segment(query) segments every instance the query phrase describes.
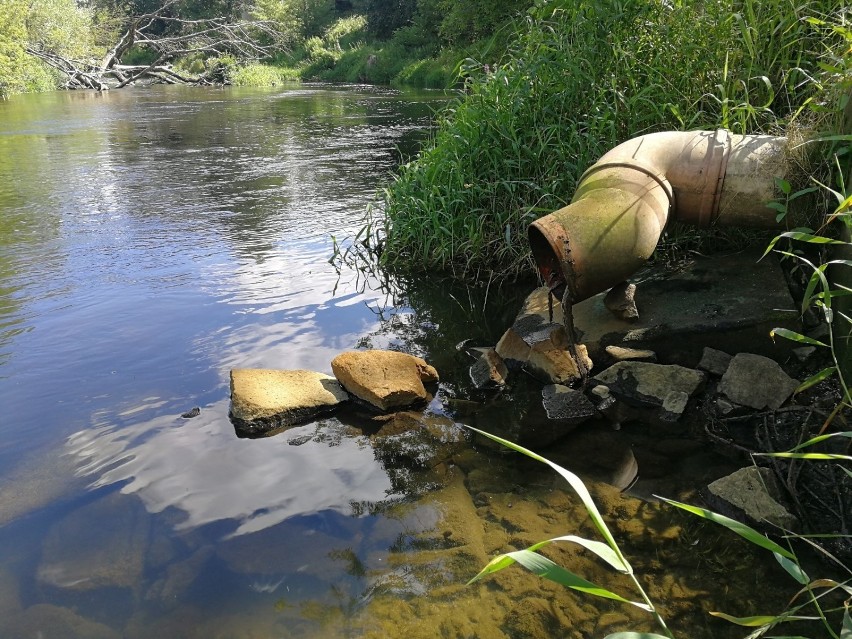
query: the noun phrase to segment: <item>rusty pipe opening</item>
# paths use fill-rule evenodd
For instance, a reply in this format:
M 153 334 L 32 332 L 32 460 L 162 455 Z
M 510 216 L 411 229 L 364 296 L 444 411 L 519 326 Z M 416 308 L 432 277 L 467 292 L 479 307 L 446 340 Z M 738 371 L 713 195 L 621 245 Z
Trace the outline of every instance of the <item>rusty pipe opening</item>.
M 654 133 L 629 140 L 608 152 L 582 175 L 571 204 L 532 223 L 528 230 L 531 251 L 545 284 L 561 297 L 567 287 L 575 303 L 625 280 L 643 265 L 653 252 L 670 217 L 701 226 L 716 224 L 776 227 L 775 211 L 765 206 L 775 198 L 775 178 L 785 176 L 787 171 L 786 139 L 769 136 L 739 136 L 718 130 L 712 131 Z

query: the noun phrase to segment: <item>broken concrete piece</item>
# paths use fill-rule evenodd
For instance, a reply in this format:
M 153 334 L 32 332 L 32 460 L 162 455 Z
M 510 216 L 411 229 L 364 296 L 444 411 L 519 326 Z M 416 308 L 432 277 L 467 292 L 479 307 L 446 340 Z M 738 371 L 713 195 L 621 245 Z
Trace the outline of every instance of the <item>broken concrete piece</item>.
M 495 349 L 487 349 L 470 368 L 470 377 L 475 387 L 481 389 L 485 388 L 498 387 L 505 385 L 508 374 L 508 369 L 500 356 Z
M 570 343 L 567 331 L 563 325 L 549 322 L 537 315 L 523 315 L 518 318 L 513 326 L 505 332 L 495 348 L 496 352 L 508 366 L 523 367 L 529 372 L 546 383 L 569 383 L 583 378 L 583 371 L 568 351 Z M 591 369 L 592 363 L 584 346 L 577 344 L 576 351 L 586 372 Z
M 400 352 L 382 350 L 347 351 L 335 357 L 331 364 L 333 372 L 343 387 L 351 394 L 383 411 L 406 407 L 426 401 L 430 397 L 424 387 L 424 383 L 433 383 L 439 380 L 437 371 L 421 358 Z
M 732 358 L 732 356 L 722 351 L 706 347 L 703 350 L 701 359 L 697 367 L 699 369 L 720 377 L 724 374 Z
M 628 348 L 614 345 L 605 347 L 606 352 L 615 362 L 632 360 L 641 361 L 656 362 L 657 358 L 656 354 L 653 350 Z
M 662 409 L 660 418 L 664 421 L 677 421 L 684 412 L 687 406 L 690 395 L 681 390 L 672 390 L 663 398 Z
M 799 385 L 798 381 L 788 376 L 775 361 L 759 355 L 748 353 L 740 353 L 734 357 L 719 383 L 718 390 L 734 403 L 760 410 L 767 408 L 777 410 L 789 398 Z
M 733 509 L 735 514 L 745 515 L 748 522 L 767 522 L 787 530 L 795 530 L 798 526 L 798 519 L 779 503 L 781 496 L 781 490 L 771 470 L 767 468 L 746 467 L 716 481 L 707 486 L 712 499 L 719 500 L 728 506 L 727 510 Z
M 635 300 L 636 285 L 628 282 L 623 282 L 611 288 L 606 294 L 603 301 L 606 308 L 617 318 L 626 321 L 632 322 L 638 320 L 639 315 Z
M 529 358 L 525 366 L 526 370 L 543 381 L 555 384 L 565 384 L 581 380 L 584 376 L 585 372 L 593 368 L 584 345 L 576 345 L 576 351 L 584 369 L 583 371 L 568 351 L 568 339 L 564 327 L 559 327 L 551 336 L 550 340 L 538 342 L 531 347 Z
M 583 392 L 575 390 L 563 385 L 553 384 L 544 387 L 542 391 L 543 405 L 549 419 L 563 421 L 570 425 L 578 425 L 594 417 L 596 413 L 596 408 Z
M 230 376 L 231 398 L 230 417 L 239 434 L 250 436 L 260 436 L 272 430 L 305 421 L 332 410 L 340 403 L 349 398 L 335 378 L 316 372 L 303 370 L 233 369 Z
M 661 407 L 672 392 L 681 392 L 690 398 L 704 382 L 704 374 L 698 371 L 675 365 L 664 365 L 642 362 L 629 361 L 618 363 L 595 376 L 594 380 L 607 386 L 613 394 L 627 403 L 639 407 Z

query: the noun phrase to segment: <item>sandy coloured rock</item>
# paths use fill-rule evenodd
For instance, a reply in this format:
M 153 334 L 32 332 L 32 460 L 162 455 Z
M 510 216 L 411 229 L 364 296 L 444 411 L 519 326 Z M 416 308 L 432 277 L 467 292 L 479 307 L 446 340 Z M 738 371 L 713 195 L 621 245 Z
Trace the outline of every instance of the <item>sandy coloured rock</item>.
M 263 435 L 271 430 L 303 422 L 330 411 L 349 397 L 335 378 L 321 373 L 303 370 L 249 369 L 233 369 L 230 374 L 231 394 L 230 416 L 239 434 L 249 436 Z
M 382 350 L 347 351 L 335 357 L 331 364 L 333 372 L 342 386 L 351 394 L 383 411 L 406 407 L 427 401 L 429 394 L 424 387 L 424 383 L 436 383 L 439 379 L 438 372 L 421 358 L 400 352 Z

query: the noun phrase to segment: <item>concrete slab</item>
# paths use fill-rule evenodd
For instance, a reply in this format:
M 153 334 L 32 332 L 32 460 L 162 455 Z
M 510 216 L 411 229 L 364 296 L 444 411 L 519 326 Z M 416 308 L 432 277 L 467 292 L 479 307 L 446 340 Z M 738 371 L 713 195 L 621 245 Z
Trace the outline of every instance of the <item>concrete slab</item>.
M 694 367 L 699 361 L 704 347 L 713 347 L 730 353 L 744 351 L 765 355 L 781 361 L 795 344 L 783 339 L 772 342 L 768 332 L 775 327 L 799 328 L 798 314 L 780 268 L 771 256 L 757 262 L 761 252 L 748 251 L 739 254 L 707 258 L 699 257 L 678 272 L 666 274 L 658 270 L 648 269 L 633 279 L 637 286 L 635 298 L 639 313 L 638 320 L 631 322 L 618 319 L 604 306 L 604 292 L 575 306 L 573 313 L 579 341 L 586 345 L 593 362 L 604 353 L 606 346 L 621 346 L 656 351 L 661 361 Z

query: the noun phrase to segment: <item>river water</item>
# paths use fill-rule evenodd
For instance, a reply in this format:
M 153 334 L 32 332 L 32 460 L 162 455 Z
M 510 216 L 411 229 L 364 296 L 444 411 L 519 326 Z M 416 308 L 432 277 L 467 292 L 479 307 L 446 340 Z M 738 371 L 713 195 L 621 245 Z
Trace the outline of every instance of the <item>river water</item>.
M 429 277 L 400 280 L 350 261 L 328 260 L 360 228 L 365 210 L 397 165 L 415 153 L 444 97 L 368 87 L 303 85 L 268 90 L 161 88 L 19 96 L 0 106 L 0 637 L 110 638 L 435 637 L 587 637 L 653 626 L 649 615 L 633 607 L 574 595 L 516 569 L 471 587 L 464 584 L 494 554 L 567 532 L 594 534 L 577 502 L 547 470 L 471 440 L 462 422 L 513 434 L 536 433 L 542 411 L 520 397 L 540 392 L 522 378 L 505 397 L 477 395 L 467 377 L 468 358 L 453 347 L 464 338 L 492 344 L 510 323 L 525 293 L 524 287 L 468 286 Z M 228 419 L 228 373 L 234 367 L 330 370 L 330 360 L 345 349 L 395 348 L 423 356 L 442 373 L 442 385 L 424 415 L 402 415 L 388 428 L 356 413 L 321 420 L 260 440 L 239 439 Z M 724 636 L 727 626 L 705 614 L 711 608 L 742 615 L 781 601 L 771 567 L 755 567 L 732 539 L 594 481 L 595 493 L 671 621 L 694 637 Z M 581 574 L 628 593 L 630 584 L 570 549 L 558 556 Z M 713 456 L 703 457 L 691 479 L 719 476 L 726 465 Z M 693 483 L 667 483 L 675 497 L 688 495 Z M 682 440 L 674 455 L 704 454 Z M 657 459 L 657 479 L 679 463 Z M 569 465 L 571 442 L 553 453 Z M 180 415 L 199 406 L 196 418 Z

